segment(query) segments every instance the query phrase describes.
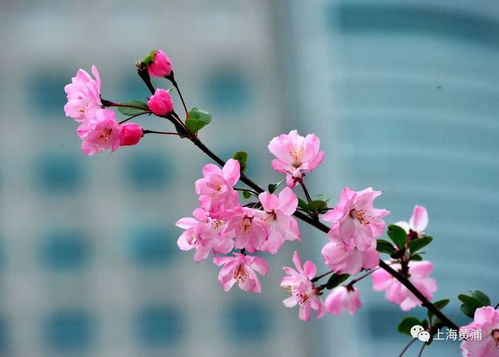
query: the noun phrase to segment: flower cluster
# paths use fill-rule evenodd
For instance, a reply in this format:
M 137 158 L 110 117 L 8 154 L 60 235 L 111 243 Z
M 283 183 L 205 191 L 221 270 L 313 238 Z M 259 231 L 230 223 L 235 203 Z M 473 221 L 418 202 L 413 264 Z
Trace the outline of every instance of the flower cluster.
M 289 293 L 282 303 L 289 308 L 298 306 L 300 320 L 309 321 L 314 309 L 317 319 L 329 314 L 336 315 L 346 311 L 353 316 L 361 306 L 360 291 L 356 284 L 370 275 L 374 291 L 384 291 L 386 300 L 399 306 L 405 311 L 421 305 L 429 309 L 428 318 L 413 326 L 430 339 L 438 327 L 447 326 L 457 331 L 457 326 L 440 311 L 449 302 L 448 298 L 431 303 L 438 286 L 430 276 L 434 265 L 423 258 L 421 249 L 431 242 L 432 238 L 425 233 L 428 223 L 428 214 L 424 206 L 415 206 L 409 222 L 400 221 L 386 229 L 384 219 L 390 212 L 384 209 L 374 207 L 374 200 L 382 194 L 370 188 L 356 191 L 348 187 L 343 189 L 335 206 L 330 208 L 324 195 L 312 196 L 306 186 L 305 177 L 323 162 L 325 154 L 320 148 L 320 139 L 312 133 L 302 137 L 296 130 L 275 137 L 268 143 L 268 150 L 274 157 L 271 163 L 273 169 L 284 176 L 280 182 L 268 184 L 268 192 L 242 174 L 246 165 L 247 154 L 241 151 L 225 163 L 202 143 L 198 132 L 211 121 L 211 114 L 196 107 L 189 110 L 174 76 L 171 59 L 158 48 L 136 63 L 138 73 L 152 95 L 145 101 L 134 99 L 124 103 L 115 103 L 101 98 L 101 81 L 96 67 L 92 66 L 92 76 L 80 68 L 65 89 L 68 101 L 64 107 L 65 115 L 72 118 L 79 124 L 77 132 L 82 141 L 82 151 L 89 156 L 107 150 L 114 152 L 121 146 L 136 145 L 145 134 L 175 135 L 190 141 L 222 166 L 207 163 L 202 169 L 202 176 L 194 184 L 199 203 L 190 216 L 179 219 L 175 224 L 183 230 L 176 243 L 182 251 L 194 251 L 193 260 L 199 262 L 209 258 L 220 268 L 218 279 L 223 291 L 230 291 L 235 284 L 246 292 L 261 293 L 260 276 L 268 275 L 269 265 L 261 255 L 277 253 L 286 241 L 301 240 L 297 217 L 325 233 L 328 240 L 320 252 L 329 271 L 317 275 L 317 266 L 311 261 L 302 262 L 299 252 L 295 250 L 292 257 L 293 267 L 284 267 L 284 277 L 279 285 Z M 484 330 L 484 340 L 464 340 L 461 345 L 464 357 L 499 356 L 499 313 L 485 294 L 479 291 L 470 291 L 470 296 L 461 294 L 458 298 L 462 301 L 461 310 L 475 321 L 461 329 Z M 154 115 L 168 120 L 176 130 L 167 132 L 144 129 L 129 120 L 144 115 Z M 185 112 L 185 121 L 175 112 L 173 99 L 170 93 L 173 89 L 177 92 Z M 174 86 L 170 89 L 155 88 L 150 76 L 166 79 Z M 129 117 L 118 123 L 113 111 L 107 107 L 114 107 Z M 304 197 L 299 198 L 293 189 L 302 188 Z M 234 187 L 240 180 L 250 188 Z M 389 260 L 380 260 L 380 253 L 389 254 Z M 410 333 L 404 330 L 406 324 L 400 323 L 399 332 Z M 389 240 L 381 239 L 386 230 Z M 409 317 L 411 324 L 418 319 Z M 330 293 L 323 299 L 326 290 Z
M 288 186 L 292 188 L 296 186 L 296 184 L 301 183 L 306 172 L 312 172 L 323 160 L 325 155 L 324 151 L 320 151 L 320 140 L 315 134 L 309 134 L 304 137 L 299 135 L 296 130 L 292 130 L 289 134 L 283 134 L 271 140 L 268 146 L 269 151 L 277 158 L 272 161 L 272 167 L 278 172 L 285 173 Z
M 382 218 L 390 213 L 386 210 L 373 208 L 374 200 L 382 193 L 368 188 L 361 191 L 354 191 L 347 187 L 341 193 L 338 204 L 330 211 L 324 215 L 323 219 L 332 223 L 332 227 L 328 234 L 329 242 L 322 248 L 322 255 L 326 263 L 335 273 L 344 274 L 357 274 L 363 269 L 369 269 L 377 266 L 379 259 L 379 254 L 376 250 L 376 238 L 383 234 L 385 224 Z
M 210 253 L 214 256 L 213 261 L 217 266 L 224 265 L 218 278 L 224 290 L 230 289 L 236 281 L 241 289 L 251 292 L 261 292 L 260 284 L 256 272 L 262 275 L 266 275 L 268 271 L 267 263 L 262 258 L 248 255 L 247 253 L 265 252 L 276 254 L 286 240 L 295 240 L 300 238 L 297 222 L 292 216 L 298 206 L 298 199 L 291 189 L 285 188 L 277 195 L 266 192 L 258 194 L 258 201 L 244 207 L 239 201 L 239 196 L 234 186 L 240 179 L 240 162 L 230 158 L 222 168 L 212 164 L 205 165 L 202 171 L 203 177 L 197 180 L 194 187 L 199 197 L 199 207 L 194 210 L 193 216 L 180 219 L 176 224 L 184 230 L 177 243 L 180 249 L 185 250 L 195 249 L 194 260 L 198 262 L 208 257 Z M 229 256 L 218 256 L 231 253 L 235 248 L 242 253 L 233 253 Z
M 72 78 L 72 83 L 65 86 L 68 101 L 64 108 L 66 116 L 73 118 L 80 124 L 77 129 L 77 133 L 82 141 L 82 150 L 85 154 L 90 155 L 101 152 L 108 149 L 113 152 L 117 150 L 120 146 L 133 145 L 137 144 L 143 136 L 143 130 L 137 123 L 131 123 L 119 124 L 116 119 L 115 114 L 112 110 L 104 109 L 100 99 L 101 83 L 99 73 L 96 66 L 92 66 L 92 73 L 96 79 L 94 79 L 85 71 L 81 69 L 78 70 L 76 76 Z
M 495 357 L 499 356 L 499 310 L 491 306 L 485 306 L 475 310 L 473 322 L 465 326 L 461 327 L 460 331 L 463 330 L 477 330 L 481 331 L 482 339 L 470 339 L 464 340 L 461 344 L 461 348 L 463 357 Z

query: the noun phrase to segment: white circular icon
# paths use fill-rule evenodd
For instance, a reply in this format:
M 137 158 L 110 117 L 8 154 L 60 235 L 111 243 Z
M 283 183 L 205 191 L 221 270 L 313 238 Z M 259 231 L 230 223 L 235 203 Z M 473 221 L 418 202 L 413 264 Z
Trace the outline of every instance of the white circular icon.
M 411 327 L 410 332 L 410 333 L 413 338 L 417 338 L 420 332 L 424 331 L 424 328 L 421 326 L 419 325 L 415 325 Z

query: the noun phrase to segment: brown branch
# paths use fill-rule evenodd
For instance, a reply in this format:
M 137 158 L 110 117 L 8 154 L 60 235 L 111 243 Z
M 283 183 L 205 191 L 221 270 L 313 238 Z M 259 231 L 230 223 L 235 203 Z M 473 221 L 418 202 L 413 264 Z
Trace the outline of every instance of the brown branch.
M 450 328 L 459 330 L 459 327 L 453 322 L 425 297 L 407 278 L 392 268 L 382 260 L 380 258 L 379 266 L 390 274 L 402 284 L 422 302 L 422 305 L 430 311 L 441 320 L 444 325 Z M 188 137 L 197 147 L 221 166 L 225 165 L 225 162 L 207 147 L 196 137 Z M 303 221 L 313 226 L 324 233 L 328 233 L 330 229 L 329 227 L 318 221 L 312 219 L 306 215 L 298 211 L 296 211 L 293 215 Z M 240 180 L 257 192 L 260 193 L 265 191 L 262 188 L 242 173 Z

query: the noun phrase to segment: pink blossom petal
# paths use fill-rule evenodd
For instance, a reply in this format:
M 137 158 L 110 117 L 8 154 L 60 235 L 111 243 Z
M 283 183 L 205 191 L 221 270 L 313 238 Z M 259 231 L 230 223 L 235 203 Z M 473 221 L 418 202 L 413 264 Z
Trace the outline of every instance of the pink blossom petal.
M 240 177 L 240 164 L 238 160 L 232 159 L 228 159 L 223 168 L 223 176 L 228 183 L 228 184 L 232 186 L 238 182 Z
M 313 262 L 309 261 L 306 261 L 303 266 L 305 275 L 310 279 L 314 278 L 316 275 L 317 271 L 316 266 Z
M 421 232 L 425 230 L 428 224 L 428 214 L 426 208 L 423 206 L 416 205 L 414 208 L 412 218 L 411 216 L 410 221 L 409 223 L 412 229 L 417 232 Z

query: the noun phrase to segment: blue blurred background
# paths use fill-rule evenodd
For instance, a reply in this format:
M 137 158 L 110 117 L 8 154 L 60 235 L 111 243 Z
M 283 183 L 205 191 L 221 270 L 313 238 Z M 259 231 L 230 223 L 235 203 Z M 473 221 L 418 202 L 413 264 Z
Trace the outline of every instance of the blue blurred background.
M 64 88 L 77 69 L 97 65 L 101 73 L 104 98 L 117 101 L 148 96 L 132 65 L 152 49 L 163 48 L 174 61 L 175 72 L 191 107 L 195 105 L 214 113 L 213 123 L 202 132 L 204 142 L 226 159 L 239 149 L 250 152 L 249 174 L 262 184 L 280 178 L 271 169 L 266 145 L 272 137 L 292 129 L 319 134 L 327 159 L 312 177 L 314 192 L 328 192 L 336 199 L 343 186 L 361 189 L 370 185 L 385 192 L 378 205 L 393 211 L 389 221 L 408 220 L 414 204 L 426 205 L 431 216 L 428 232 L 436 238 L 427 255 L 434 262 L 439 288 L 435 298 L 453 297 L 469 288 L 480 288 L 498 301 L 499 155 L 499 5 L 496 0 L 467 1 L 463 0 L 337 0 L 172 0 L 168 1 L 90 0 L 0 1 L 0 357 L 77 356 L 167 356 L 242 357 L 396 356 L 409 340 L 396 332 L 396 323 L 406 315 L 425 316 L 421 307 L 405 314 L 396 306 L 385 302 L 382 294 L 372 292 L 369 280 L 361 284 L 364 307 L 356 317 L 342 316 L 304 323 L 280 303 L 286 294 L 277 286 L 294 249 L 300 249 L 303 258 L 318 261 L 319 271 L 326 271 L 318 253 L 326 238 L 305 228 L 303 243 L 290 243 L 271 261 L 271 272 L 264 281 L 262 297 L 234 290 L 225 294 L 217 284 L 217 268 L 207 261 L 195 265 L 191 253 L 181 253 L 175 244 L 180 231 L 173 226 L 178 218 L 189 215 L 197 202 L 192 186 L 207 158 L 187 143 L 174 138 L 147 136 L 139 146 L 86 158 L 80 151 L 75 122 L 63 116 Z M 436 341 L 427 352 L 431 356 L 459 355 L 458 342 Z M 455 301 L 446 309 L 457 322 L 466 324 Z M 163 124 L 146 117 L 139 122 L 148 128 L 164 128 Z M 419 347 L 406 355 L 415 356 Z

